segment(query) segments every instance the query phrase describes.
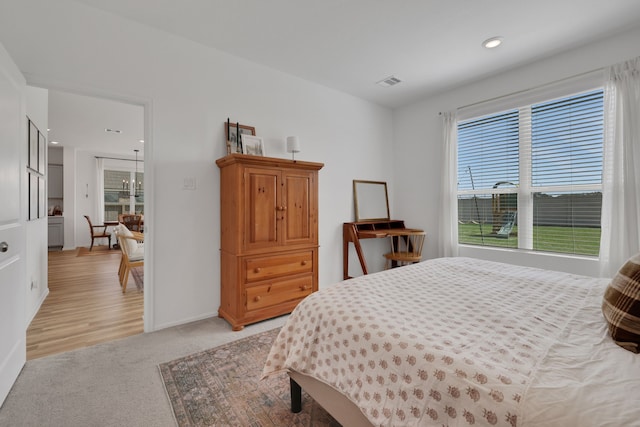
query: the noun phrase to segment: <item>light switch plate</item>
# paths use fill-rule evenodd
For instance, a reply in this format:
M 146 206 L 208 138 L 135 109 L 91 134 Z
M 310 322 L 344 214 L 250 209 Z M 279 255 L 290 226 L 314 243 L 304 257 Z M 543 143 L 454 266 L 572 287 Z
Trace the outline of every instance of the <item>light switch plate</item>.
M 194 177 L 187 177 L 183 179 L 183 190 L 195 190 L 196 188 L 196 178 Z

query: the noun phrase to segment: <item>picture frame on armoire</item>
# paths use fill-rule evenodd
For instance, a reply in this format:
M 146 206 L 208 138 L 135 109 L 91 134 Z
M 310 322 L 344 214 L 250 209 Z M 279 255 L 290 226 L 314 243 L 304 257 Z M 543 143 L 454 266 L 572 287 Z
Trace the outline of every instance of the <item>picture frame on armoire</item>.
M 225 135 L 227 144 L 228 154 L 239 153 L 243 153 L 242 138 L 246 135 L 256 135 L 255 127 L 244 125 L 237 123 L 230 123 L 228 120 L 225 124 Z M 239 131 L 240 135 L 240 142 L 237 137 Z
M 260 156 L 264 156 L 266 155 L 264 147 L 263 138 L 251 135 L 244 135 L 242 141 L 242 153 L 245 154 Z

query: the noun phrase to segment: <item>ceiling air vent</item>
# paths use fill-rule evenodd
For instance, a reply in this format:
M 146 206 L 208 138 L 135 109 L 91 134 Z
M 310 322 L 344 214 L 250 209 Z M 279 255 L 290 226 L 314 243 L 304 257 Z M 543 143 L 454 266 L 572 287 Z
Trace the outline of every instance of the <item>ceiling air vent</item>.
M 388 87 L 393 86 L 401 82 L 401 80 L 394 76 L 390 76 L 377 82 L 377 84 L 384 87 Z

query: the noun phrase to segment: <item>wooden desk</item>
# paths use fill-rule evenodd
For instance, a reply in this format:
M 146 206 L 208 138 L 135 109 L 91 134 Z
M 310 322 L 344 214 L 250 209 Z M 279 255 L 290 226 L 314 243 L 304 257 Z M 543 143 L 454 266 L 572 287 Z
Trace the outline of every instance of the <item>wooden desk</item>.
M 385 220 L 381 221 L 372 221 L 350 222 L 343 224 L 343 280 L 351 278 L 348 273 L 349 247 L 349 242 L 353 243 L 364 275 L 367 275 L 368 271 L 360 243 L 360 239 L 375 238 L 384 238 L 390 236 L 400 236 L 410 231 L 421 231 L 423 230 L 409 229 L 405 228 L 404 220 Z

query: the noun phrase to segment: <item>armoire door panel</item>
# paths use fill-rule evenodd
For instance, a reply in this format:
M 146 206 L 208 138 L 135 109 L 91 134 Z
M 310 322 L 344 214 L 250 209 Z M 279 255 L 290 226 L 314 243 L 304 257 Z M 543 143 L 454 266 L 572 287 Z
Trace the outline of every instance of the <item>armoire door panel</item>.
M 245 203 L 247 207 L 246 213 L 247 217 L 245 223 L 245 236 L 247 249 L 274 245 L 278 245 L 278 217 L 279 213 L 278 206 L 278 173 L 270 170 L 262 170 L 248 169 L 245 178 L 248 185 L 248 189 Z
M 284 202 L 286 207 L 285 242 L 289 243 L 305 241 L 312 243 L 314 240 L 313 230 L 316 228 L 312 222 L 315 221 L 315 216 L 311 214 L 314 210 L 312 204 L 314 197 L 314 187 L 311 174 L 286 174 L 284 178 L 285 184 Z

